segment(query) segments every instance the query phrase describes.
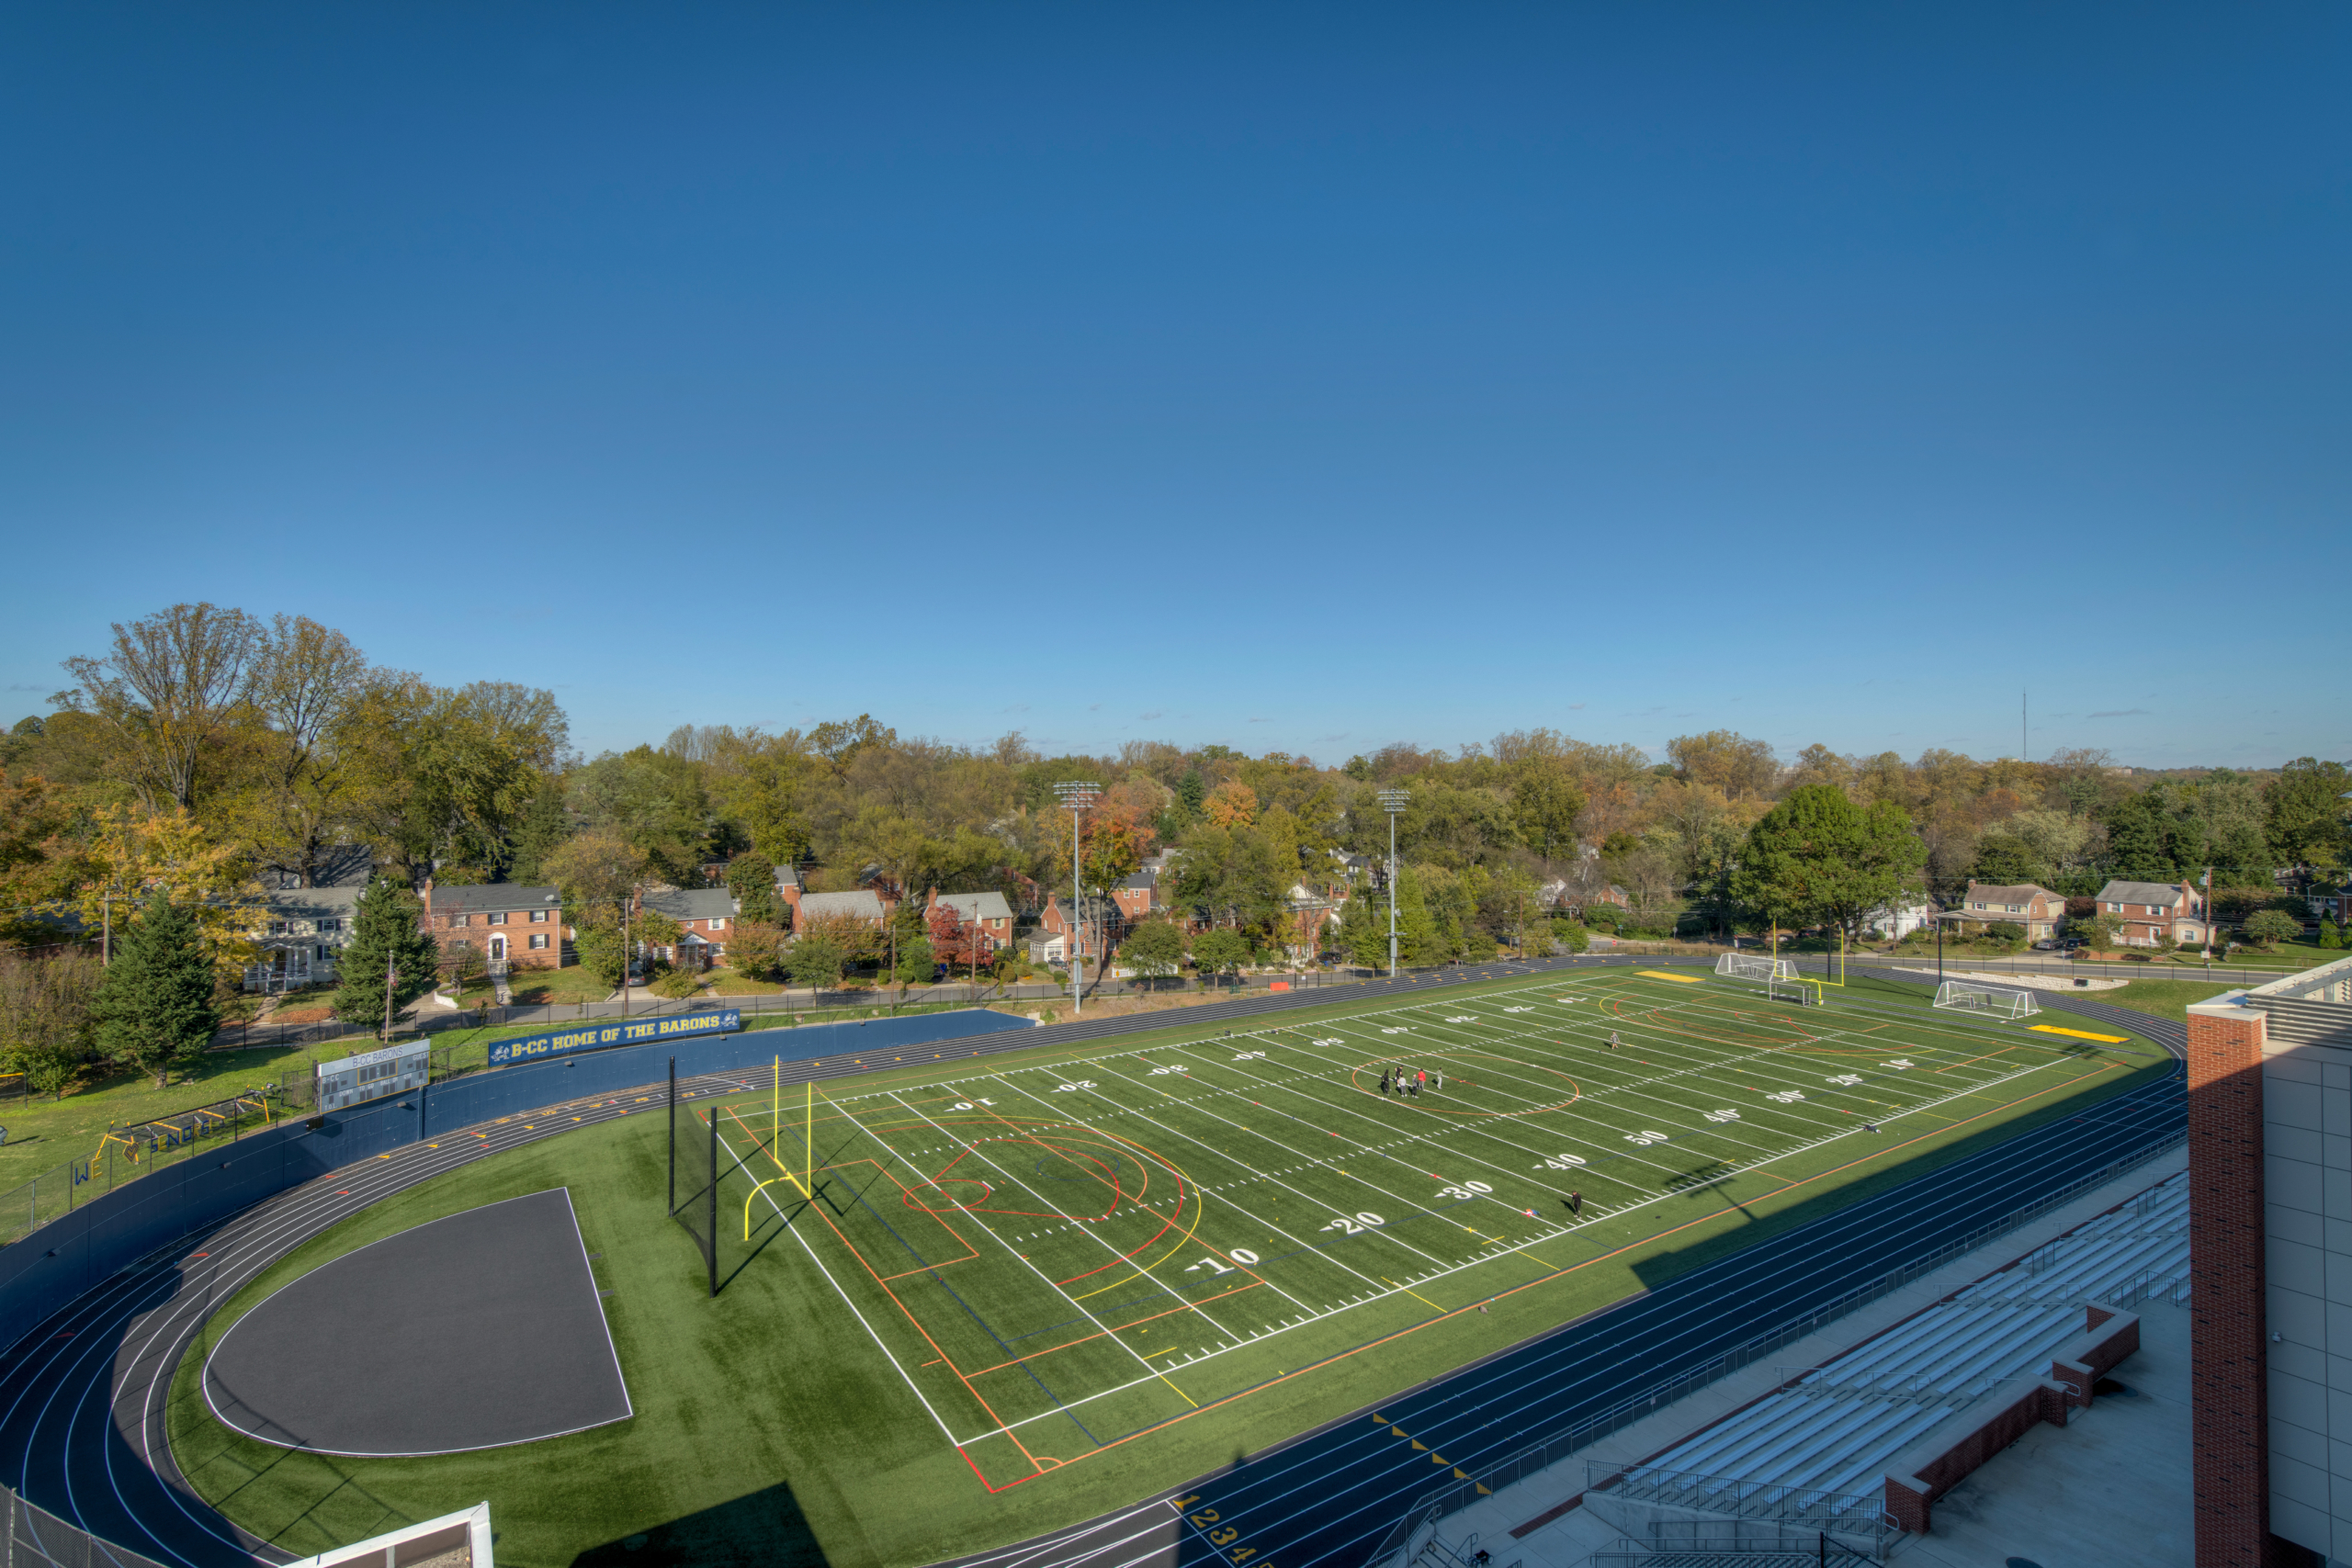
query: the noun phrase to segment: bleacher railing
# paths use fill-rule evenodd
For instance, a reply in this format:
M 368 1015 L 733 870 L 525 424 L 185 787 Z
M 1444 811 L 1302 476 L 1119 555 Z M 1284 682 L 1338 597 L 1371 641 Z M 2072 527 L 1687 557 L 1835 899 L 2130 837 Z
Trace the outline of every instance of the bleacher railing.
M 1979 1227 L 1913 1262 L 1873 1280 L 1603 1412 L 1484 1465 L 1464 1462 L 1461 1467 L 1470 1478 L 1427 1492 L 1397 1520 L 1365 1561 L 1368 1565 L 1382 1564 L 1397 1552 L 1419 1530 L 1494 1492 L 1535 1474 L 1695 1391 L 1937 1269 L 1951 1260 L 2186 1143 L 2184 1131 L 2157 1141 L 2032 1203 Z
M 1885 1512 L 1883 1495 L 1845 1494 L 1815 1488 L 1642 1466 L 1628 1471 L 1611 1460 L 1587 1460 L 1587 1493 L 1600 1492 L 1623 1499 L 1705 1511 L 1871 1542 L 1879 1554 L 1903 1532 Z
M 164 1568 L 157 1561 L 104 1540 L 24 1500 L 13 1490 L 0 1485 L 0 1513 L 5 1513 L 5 1529 L 0 1529 L 0 1562 L 6 1568 Z

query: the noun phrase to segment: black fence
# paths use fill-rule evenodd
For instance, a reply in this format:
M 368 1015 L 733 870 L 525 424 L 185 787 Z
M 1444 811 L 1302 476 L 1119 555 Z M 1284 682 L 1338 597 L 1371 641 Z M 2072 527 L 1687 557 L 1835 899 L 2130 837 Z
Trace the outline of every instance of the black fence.
M 679 1100 L 676 1063 L 671 1060 L 668 1083 L 670 1215 L 694 1237 L 705 1258 L 710 1296 L 718 1294 L 718 1131 L 716 1107 L 707 1117 Z

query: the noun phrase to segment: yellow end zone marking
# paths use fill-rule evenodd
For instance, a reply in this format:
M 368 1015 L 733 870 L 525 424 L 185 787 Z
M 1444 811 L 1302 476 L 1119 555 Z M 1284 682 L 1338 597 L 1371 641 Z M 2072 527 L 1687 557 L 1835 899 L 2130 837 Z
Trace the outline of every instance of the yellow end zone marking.
M 1704 983 L 1701 977 L 1654 970 L 1635 971 L 1638 976 L 1656 978 L 1679 983 L 1689 983 L 1692 984 Z
M 2129 1038 L 2085 1032 L 2046 1024 L 2028 1027 L 2033 1031 L 2067 1036 L 2103 1043 L 2129 1043 Z

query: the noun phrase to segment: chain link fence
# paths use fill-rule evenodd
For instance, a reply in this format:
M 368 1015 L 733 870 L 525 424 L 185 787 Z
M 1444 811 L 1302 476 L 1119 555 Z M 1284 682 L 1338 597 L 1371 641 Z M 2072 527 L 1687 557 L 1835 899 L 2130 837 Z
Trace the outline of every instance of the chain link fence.
M 288 1110 L 277 1087 L 265 1083 L 226 1099 L 136 1125 L 110 1128 L 88 1156 L 69 1159 L 0 1194 L 0 1246 L 14 1245 L 51 1221 L 123 1184 L 182 1162 L 203 1149 L 267 1125 Z
M 0 1511 L 6 1511 L 5 1532 L 0 1532 L 0 1568 L 164 1568 L 158 1561 L 107 1542 L 22 1499 L 14 1490 L 0 1485 Z

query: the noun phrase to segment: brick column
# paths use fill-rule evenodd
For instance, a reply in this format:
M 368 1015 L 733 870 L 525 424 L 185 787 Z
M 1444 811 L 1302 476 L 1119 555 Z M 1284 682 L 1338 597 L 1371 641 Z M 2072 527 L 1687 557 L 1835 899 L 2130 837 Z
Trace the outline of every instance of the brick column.
M 2196 1568 L 2264 1568 L 2269 1542 L 2268 1512 L 2262 1058 L 2264 1015 L 2251 1009 L 2191 1010 L 2188 1020 L 2188 1154 L 2190 1185 L 2192 1434 Z

